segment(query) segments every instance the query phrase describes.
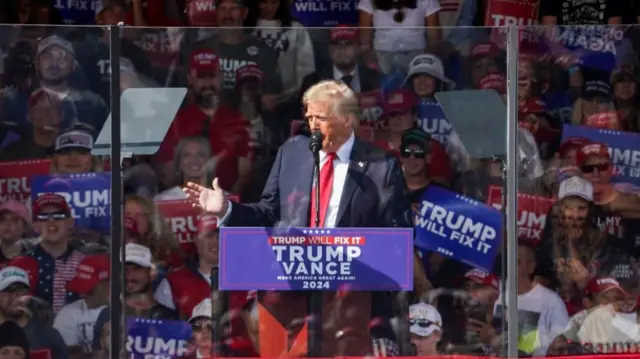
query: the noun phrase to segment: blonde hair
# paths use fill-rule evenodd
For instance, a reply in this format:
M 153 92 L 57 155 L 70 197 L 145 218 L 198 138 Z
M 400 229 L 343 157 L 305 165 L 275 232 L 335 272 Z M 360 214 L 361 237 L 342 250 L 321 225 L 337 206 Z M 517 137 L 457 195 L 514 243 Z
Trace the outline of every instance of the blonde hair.
M 583 107 L 586 100 L 580 97 L 575 101 L 573 106 L 571 120 L 571 124 L 579 126 L 583 124 L 586 119 L 584 116 L 584 112 Z M 612 101 L 607 104 L 607 111 L 615 111 L 615 107 Z
M 130 201 L 134 202 L 141 206 L 146 214 L 149 225 L 149 229 L 147 233 L 142 235 L 142 244 L 149 247 L 153 255 L 154 260 L 165 260 L 170 253 L 180 252 L 179 244 L 172 232 L 170 227 L 160 213 L 153 201 L 138 195 L 133 194 L 125 196 L 125 204 Z
M 360 123 L 361 115 L 361 110 L 357 94 L 347 85 L 343 82 L 335 80 L 324 80 L 312 86 L 306 90 L 302 98 L 302 104 L 306 107 L 309 102 L 318 101 L 327 101 L 331 100 L 333 103 L 333 110 L 336 115 L 343 117 L 347 117 L 351 119 L 353 128 L 356 129 Z

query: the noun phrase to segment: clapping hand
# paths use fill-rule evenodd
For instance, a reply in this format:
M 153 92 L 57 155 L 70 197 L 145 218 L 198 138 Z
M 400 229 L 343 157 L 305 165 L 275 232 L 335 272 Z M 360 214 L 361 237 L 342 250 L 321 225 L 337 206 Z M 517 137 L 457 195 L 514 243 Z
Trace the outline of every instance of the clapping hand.
M 199 208 L 218 217 L 223 217 L 227 211 L 229 206 L 224 191 L 220 188 L 217 177 L 212 181 L 212 188 L 210 189 L 192 182 L 187 183 L 187 187 L 183 188 L 188 200 L 194 207 Z

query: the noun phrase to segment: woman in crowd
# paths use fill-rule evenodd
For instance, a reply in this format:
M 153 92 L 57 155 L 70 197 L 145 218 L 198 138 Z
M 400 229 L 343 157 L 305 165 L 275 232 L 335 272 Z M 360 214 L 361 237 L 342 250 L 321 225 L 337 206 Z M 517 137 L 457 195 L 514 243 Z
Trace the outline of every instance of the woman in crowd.
M 125 216 L 135 219 L 137 229 L 140 235 L 140 244 L 149 247 L 156 263 L 166 265 L 166 267 L 178 266 L 182 264 L 182 254 L 176 239 L 162 216 L 153 202 L 143 197 L 136 195 L 129 195 L 125 198 L 124 211 Z
M 412 58 L 428 49 L 433 50 L 438 48 L 442 38 L 438 13 L 441 9 L 438 0 L 361 0 L 358 6 L 361 43 L 364 49 L 364 62 L 371 67 L 378 68 L 384 73 L 389 73 L 396 69 L 405 72 Z
M 102 172 L 104 165 L 102 160 L 98 157 L 91 154 L 94 144 L 94 140 L 89 130 L 84 130 L 82 125 L 77 125 L 68 131 L 61 133 L 57 138 L 55 144 L 55 151 L 51 163 L 51 174 L 71 174 L 95 172 Z
M 297 96 L 304 77 L 316 71 L 313 45 L 309 34 L 300 22 L 293 20 L 291 13 L 289 0 L 253 0 L 253 4 L 249 8 L 249 13 L 245 22 L 246 27 L 255 29 L 254 34 L 263 40 L 277 52 L 279 72 L 282 79 L 284 91 L 279 95 L 278 102 L 282 103 Z
M 558 197 L 549 214 L 544 233 L 538 247 L 539 263 L 537 270 L 541 282 L 553 288 L 557 287 L 559 292 L 567 304 L 570 314 L 574 314 L 582 305 L 582 294 L 591 279 L 598 275 L 605 276 L 610 275 L 618 264 L 631 262 L 630 250 L 633 244 L 611 235 L 601 230 L 596 224 L 594 209 L 594 190 L 591 183 L 579 176 L 575 176 L 566 179 L 560 183 Z
M 615 110 L 612 98 L 612 91 L 609 79 L 609 74 L 600 72 L 589 72 L 583 71 L 584 80 L 580 96 L 574 103 L 573 108 L 571 123 L 577 125 L 583 125 L 589 116 L 599 113 L 611 111 Z
M 613 87 L 613 97 L 616 109 L 621 119 L 623 129 L 627 131 L 640 132 L 640 105 L 637 103 L 640 96 L 635 78 L 632 72 L 626 69 L 619 69 L 613 72 L 611 83 Z
M 208 141 L 203 137 L 187 137 L 180 140 L 175 149 L 174 162 L 176 181 L 179 185 L 173 187 L 159 194 L 154 200 L 187 199 L 182 189 L 189 182 L 202 183 L 205 175 L 205 164 L 211 156 L 211 148 Z

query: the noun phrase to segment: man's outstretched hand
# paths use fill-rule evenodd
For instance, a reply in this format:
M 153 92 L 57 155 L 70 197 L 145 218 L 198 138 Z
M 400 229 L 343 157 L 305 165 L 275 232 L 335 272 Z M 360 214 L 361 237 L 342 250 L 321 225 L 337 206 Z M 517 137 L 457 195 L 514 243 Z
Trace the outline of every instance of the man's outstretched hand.
M 205 211 L 213 214 L 218 217 L 223 217 L 227 212 L 229 205 L 224 191 L 220 188 L 217 177 L 212 181 L 212 189 L 207 188 L 192 182 L 187 183 L 187 187 L 183 188 L 188 200 L 194 207 L 203 209 Z

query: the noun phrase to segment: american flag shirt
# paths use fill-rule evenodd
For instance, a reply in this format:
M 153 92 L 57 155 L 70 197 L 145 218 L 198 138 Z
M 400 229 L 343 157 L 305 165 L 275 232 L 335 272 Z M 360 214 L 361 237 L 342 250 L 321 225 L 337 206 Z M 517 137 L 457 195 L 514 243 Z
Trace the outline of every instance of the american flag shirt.
M 51 304 L 54 313 L 57 313 L 65 305 L 79 299 L 78 294 L 66 291 L 66 284 L 75 276 L 76 268 L 83 259 L 85 255 L 71 246 L 64 254 L 57 258 L 54 258 L 39 245 L 37 245 L 34 250 L 32 256 L 38 261 L 38 280 L 35 292 L 36 296 L 45 301 Z

